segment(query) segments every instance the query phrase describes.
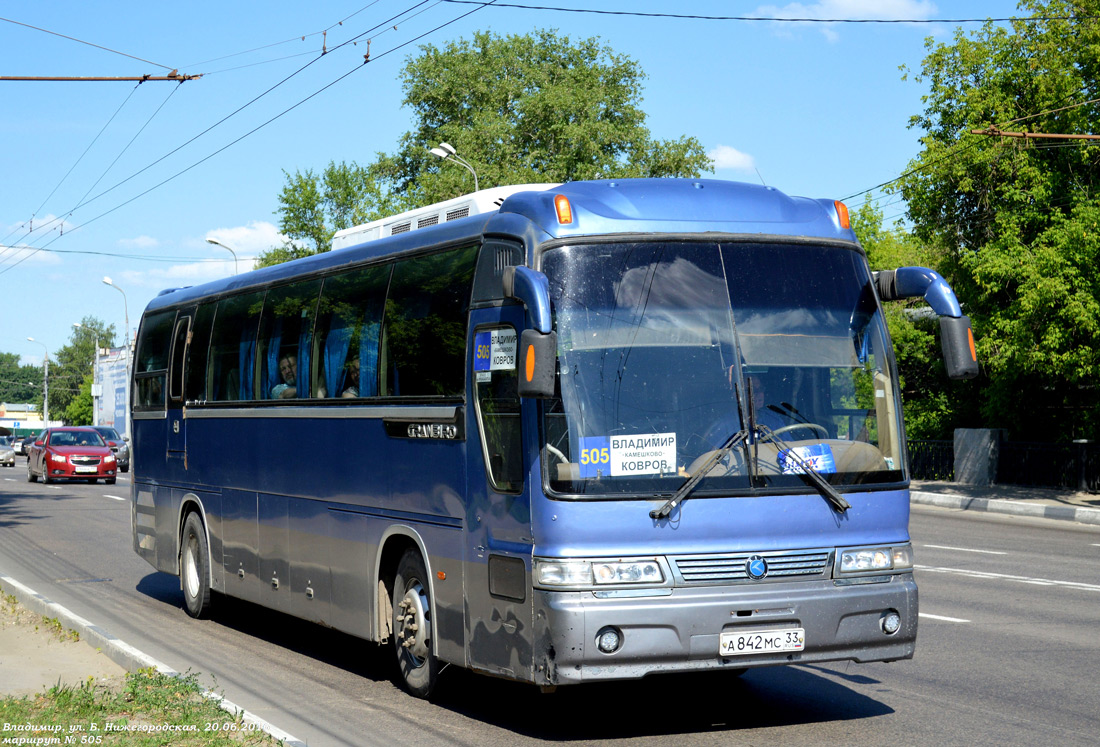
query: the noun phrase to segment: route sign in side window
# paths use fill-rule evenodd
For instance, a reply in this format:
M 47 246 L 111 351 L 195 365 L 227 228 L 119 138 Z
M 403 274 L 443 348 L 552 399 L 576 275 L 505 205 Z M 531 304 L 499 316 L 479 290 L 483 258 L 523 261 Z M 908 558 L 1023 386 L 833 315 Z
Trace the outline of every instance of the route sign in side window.
M 491 485 L 497 492 L 519 492 L 523 485 L 520 401 L 518 394 L 516 360 L 518 341 L 516 330 L 512 326 L 479 328 L 474 335 L 473 373 L 478 422 L 486 465 Z

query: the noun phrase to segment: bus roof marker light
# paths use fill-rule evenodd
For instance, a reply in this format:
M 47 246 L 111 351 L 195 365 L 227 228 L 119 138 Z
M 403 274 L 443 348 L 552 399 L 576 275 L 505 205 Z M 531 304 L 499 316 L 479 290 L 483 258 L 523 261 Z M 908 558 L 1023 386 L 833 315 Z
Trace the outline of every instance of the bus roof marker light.
M 558 222 L 563 225 L 570 224 L 574 221 L 570 202 L 566 196 L 558 194 L 554 198 L 554 204 Z
M 851 228 L 849 212 L 847 206 L 842 202 L 838 200 L 833 202 L 838 216 L 840 227 L 846 230 Z

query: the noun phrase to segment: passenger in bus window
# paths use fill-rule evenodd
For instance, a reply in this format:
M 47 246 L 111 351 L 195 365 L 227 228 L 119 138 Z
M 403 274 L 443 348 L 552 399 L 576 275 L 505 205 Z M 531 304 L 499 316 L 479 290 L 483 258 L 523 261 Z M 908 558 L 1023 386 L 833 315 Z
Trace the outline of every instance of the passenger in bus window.
M 340 396 L 344 398 L 354 398 L 360 396 L 359 388 L 360 384 L 360 361 L 356 356 L 347 367 L 347 380 L 348 386 L 342 391 Z
M 271 391 L 271 399 L 284 398 L 293 398 L 297 396 L 296 386 L 297 378 L 297 357 L 293 354 L 284 354 L 279 361 L 279 369 L 283 382 L 273 387 Z

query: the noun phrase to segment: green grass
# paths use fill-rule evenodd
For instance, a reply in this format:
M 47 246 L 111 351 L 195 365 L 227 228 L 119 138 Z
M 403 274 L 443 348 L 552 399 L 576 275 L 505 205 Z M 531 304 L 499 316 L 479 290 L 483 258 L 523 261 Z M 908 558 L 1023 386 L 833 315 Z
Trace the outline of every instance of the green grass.
M 267 734 L 232 716 L 202 695 L 203 689 L 195 674 L 172 677 L 147 668 L 127 675 L 122 683 L 98 683 L 92 678 L 77 686 L 57 685 L 37 695 L 0 700 L 0 743 L 19 744 L 16 740 L 23 738 L 22 744 L 84 744 L 123 745 L 127 747 L 153 747 L 159 745 L 201 746 L 260 745 L 266 747 L 281 744 Z

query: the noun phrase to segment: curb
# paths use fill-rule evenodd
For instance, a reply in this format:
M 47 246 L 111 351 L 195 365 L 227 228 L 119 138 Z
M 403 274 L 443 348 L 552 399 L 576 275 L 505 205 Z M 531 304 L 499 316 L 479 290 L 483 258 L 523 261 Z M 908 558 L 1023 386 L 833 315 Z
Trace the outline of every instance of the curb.
M 959 509 L 989 512 L 1031 517 L 1073 521 L 1085 524 L 1100 525 L 1100 509 L 1095 508 L 1033 504 L 1013 500 L 978 498 L 958 495 L 917 491 L 911 491 L 911 503 Z
M 145 668 L 152 668 L 160 673 L 173 677 L 181 677 L 180 673 L 101 628 L 7 575 L 0 574 L 0 590 L 14 596 L 22 606 L 44 617 L 57 619 L 64 628 L 77 632 L 82 640 L 91 646 L 98 649 L 112 661 L 130 672 Z M 216 702 L 219 707 L 235 717 L 240 716 L 243 721 L 255 726 L 276 739 L 291 747 L 309 747 L 306 743 L 211 691 L 203 691 L 202 696 Z

